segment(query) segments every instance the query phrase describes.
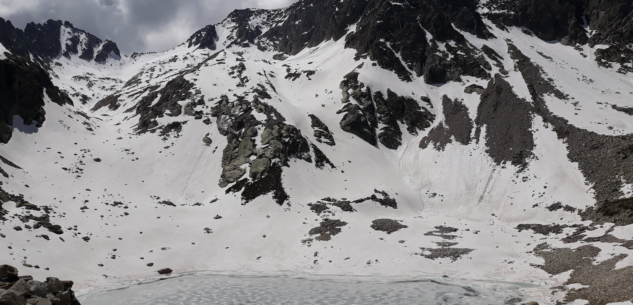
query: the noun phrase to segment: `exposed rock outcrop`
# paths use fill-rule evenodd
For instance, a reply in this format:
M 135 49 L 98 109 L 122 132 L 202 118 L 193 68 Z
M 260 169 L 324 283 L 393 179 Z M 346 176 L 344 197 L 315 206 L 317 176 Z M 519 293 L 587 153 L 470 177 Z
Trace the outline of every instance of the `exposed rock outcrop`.
M 483 127 L 485 130 L 485 142 L 488 154 L 498 165 L 509 161 L 513 166 L 523 167 L 527 166 L 528 158 L 532 157 L 532 152 L 535 145 L 532 130 L 532 105 L 527 101 L 520 98 L 514 93 L 511 85 L 500 75 L 496 75 L 481 96 L 481 101 L 478 108 L 478 113 L 475 122 L 477 126 L 475 138 L 479 140 Z
M 426 137 L 421 140 L 419 147 L 425 150 L 431 143 L 436 150 L 443 151 L 447 145 L 453 142 L 453 139 L 463 145 L 468 145 L 471 140 L 471 134 L 474 128 L 473 123 L 469 116 L 467 107 L 459 100 L 452 100 L 445 95 L 442 100 L 444 116 L 444 121 L 439 123 L 439 125 L 433 128 Z
M 45 113 L 44 109 L 45 99 L 44 94 L 46 94 L 51 101 L 59 105 L 70 104 L 74 104 L 68 96 L 52 83 L 48 73 L 38 65 L 25 58 L 9 54 L 7 60 L 0 60 L 0 143 L 8 143 L 12 135 L 12 131 L 9 126 L 13 125 L 14 116 L 17 115 L 21 117 L 25 125 L 30 125 L 34 124 L 39 127 L 45 122 Z
M 195 32 L 187 41 L 189 49 L 193 46 L 197 46 L 199 48 L 203 49 L 216 50 L 217 46 L 216 43 L 219 38 L 216 31 L 215 25 L 207 25 L 207 26 Z
M 80 305 L 72 289 L 74 283 L 71 281 L 62 281 L 54 277 L 48 277 L 45 282 L 35 280 L 30 276 L 18 276 L 18 270 L 14 267 L 7 265 L 0 265 L 0 304 L 13 305 L 40 304 L 79 305 Z

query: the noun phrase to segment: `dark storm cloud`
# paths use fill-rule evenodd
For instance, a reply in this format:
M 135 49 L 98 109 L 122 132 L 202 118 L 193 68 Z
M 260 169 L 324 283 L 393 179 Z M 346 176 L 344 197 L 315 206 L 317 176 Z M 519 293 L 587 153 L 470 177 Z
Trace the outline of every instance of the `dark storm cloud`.
M 49 19 L 68 21 L 73 23 L 75 27 L 85 30 L 103 39 L 109 39 L 115 41 L 123 53 L 154 51 L 162 51 L 173 47 L 183 42 L 195 31 L 207 25 L 220 22 L 234 9 L 251 7 L 262 8 L 278 8 L 287 6 L 297 0 L 136 0 L 0 0 L 0 17 L 11 21 L 16 27 L 24 28 L 28 22 L 42 23 Z

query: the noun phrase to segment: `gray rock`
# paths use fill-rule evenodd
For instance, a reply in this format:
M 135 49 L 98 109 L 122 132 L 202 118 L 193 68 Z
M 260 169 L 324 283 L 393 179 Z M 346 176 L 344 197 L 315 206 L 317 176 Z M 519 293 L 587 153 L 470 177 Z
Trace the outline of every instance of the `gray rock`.
M 464 92 L 468 94 L 469 94 L 475 93 L 480 95 L 486 90 L 483 87 L 475 84 L 468 85 L 470 86 L 465 87 Z
M 40 297 L 45 298 L 48 292 L 48 287 L 47 283 L 42 282 L 34 280 L 27 282 L 28 285 L 30 294 L 33 295 Z
M 59 302 L 56 304 L 63 305 L 69 305 L 71 304 L 72 294 L 70 291 L 67 291 L 62 293 L 58 296 L 59 298 Z
M 404 228 L 407 228 L 408 226 L 400 224 L 397 220 L 387 219 L 377 219 L 372 221 L 372 223 L 371 228 L 378 231 L 383 231 L 389 234 L 390 234 Z
M 250 157 L 254 152 L 254 144 L 252 138 L 246 137 L 241 141 L 241 142 L 238 148 L 239 150 L 239 157 L 246 158 Z
M 186 104 L 184 110 L 184 114 L 188 116 L 194 116 L 195 114 L 195 102 L 190 102 Z
M 210 146 L 212 144 L 212 140 L 207 136 L 206 136 L 202 138 L 203 143 L 207 146 Z
M 0 305 L 26 305 L 26 299 L 12 291 L 6 291 L 0 295 Z
M 46 281 L 48 285 L 48 291 L 53 294 L 57 294 L 59 292 L 65 291 L 62 283 L 58 278 L 52 277 L 48 277 L 46 280 Z
M 18 281 L 9 289 L 6 291 L 11 291 L 20 296 L 24 296 L 28 294 L 30 290 L 29 286 L 25 280 L 21 279 Z
M 261 157 L 252 161 L 250 171 L 250 178 L 257 180 L 263 177 L 263 176 L 270 165 L 270 159 L 265 157 Z
M 51 301 L 49 299 L 45 298 L 41 298 L 39 299 L 29 299 L 27 302 L 27 304 L 32 305 L 52 305 Z
M 269 145 L 266 150 L 265 155 L 267 157 L 271 159 L 279 157 L 283 149 L 283 145 L 280 141 L 276 140 L 270 140 Z
M 222 177 L 221 177 L 225 182 L 230 183 L 234 182 L 241 178 L 246 172 L 246 170 L 238 167 L 230 171 L 226 171 L 222 173 Z
M 266 145 L 275 137 L 273 134 L 273 130 L 268 128 L 262 132 L 261 139 L 261 141 L 262 145 Z

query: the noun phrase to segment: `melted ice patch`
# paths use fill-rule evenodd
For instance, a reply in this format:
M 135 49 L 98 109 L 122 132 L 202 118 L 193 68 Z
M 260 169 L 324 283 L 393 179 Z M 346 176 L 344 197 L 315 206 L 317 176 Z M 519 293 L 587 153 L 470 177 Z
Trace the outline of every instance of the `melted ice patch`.
M 336 279 L 323 279 L 288 277 L 250 277 L 202 274 L 195 274 L 132 285 L 125 288 L 107 291 L 87 293 L 78 297 L 83 304 L 97 305 L 102 304 L 219 304 L 391 304 L 519 304 L 523 299 L 518 287 L 506 284 L 476 283 L 469 284 L 425 279 L 410 281 L 381 281 L 356 278 Z

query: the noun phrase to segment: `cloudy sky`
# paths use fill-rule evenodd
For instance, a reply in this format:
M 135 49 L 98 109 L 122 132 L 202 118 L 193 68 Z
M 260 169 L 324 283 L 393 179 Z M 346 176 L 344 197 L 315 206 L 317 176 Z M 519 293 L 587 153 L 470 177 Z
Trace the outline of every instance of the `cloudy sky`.
M 109 39 L 115 41 L 123 53 L 128 54 L 133 52 L 162 51 L 173 47 L 183 42 L 193 33 L 206 25 L 220 22 L 233 10 L 239 8 L 279 8 L 288 6 L 296 0 L 0 0 L 0 17 L 11 21 L 15 27 L 24 29 L 28 22 L 42 23 L 49 19 L 69 21 L 76 27 L 87 31 L 102 39 Z

